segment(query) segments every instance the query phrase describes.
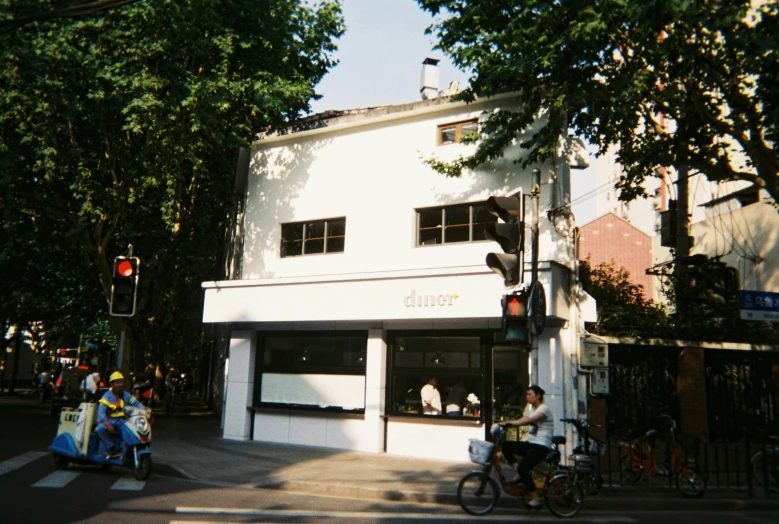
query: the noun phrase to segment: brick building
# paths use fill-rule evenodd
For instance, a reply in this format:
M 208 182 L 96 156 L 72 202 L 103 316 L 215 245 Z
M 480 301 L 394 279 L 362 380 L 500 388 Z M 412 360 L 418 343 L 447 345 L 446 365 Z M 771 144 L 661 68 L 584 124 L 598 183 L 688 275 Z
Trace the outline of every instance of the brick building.
M 614 214 L 610 212 L 580 227 L 579 246 L 579 259 L 586 260 L 589 256 L 593 267 L 614 261 L 617 269 L 624 267 L 630 274 L 630 279 L 633 283 L 643 286 L 645 297 L 649 299 L 653 298 L 653 277 L 644 271 L 652 266 L 651 237 L 628 222 Z

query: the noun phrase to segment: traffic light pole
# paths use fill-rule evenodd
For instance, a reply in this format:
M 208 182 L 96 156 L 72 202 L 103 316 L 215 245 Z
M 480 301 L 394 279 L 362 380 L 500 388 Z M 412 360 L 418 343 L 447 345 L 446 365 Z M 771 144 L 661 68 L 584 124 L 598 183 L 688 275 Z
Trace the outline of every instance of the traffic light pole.
M 129 377 L 129 371 L 130 365 L 129 352 L 125 356 L 125 341 L 126 323 L 122 318 L 121 322 L 122 326 L 119 335 L 119 341 L 117 351 L 117 369 L 121 371 L 127 377 L 128 384 L 132 387 Z M 133 244 L 128 244 L 128 257 L 133 258 Z
M 532 170 L 531 194 L 532 206 L 532 215 L 531 232 L 532 240 L 531 290 L 538 280 L 539 235 L 539 201 L 541 177 L 540 170 L 537 168 Z M 530 379 L 532 384 L 537 385 L 539 379 L 538 336 L 531 325 L 528 330 L 530 339 L 531 373 Z

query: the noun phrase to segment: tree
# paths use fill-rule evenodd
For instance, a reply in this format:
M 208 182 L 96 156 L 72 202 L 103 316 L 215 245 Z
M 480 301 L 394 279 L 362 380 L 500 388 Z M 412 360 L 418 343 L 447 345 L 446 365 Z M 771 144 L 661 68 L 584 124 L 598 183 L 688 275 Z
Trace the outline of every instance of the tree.
M 593 268 L 589 259 L 580 262 L 580 279 L 583 289 L 595 299 L 597 304 L 598 321 L 592 325 L 588 325 L 587 329 L 596 334 L 620 337 L 642 337 L 673 338 L 671 324 L 664 308 L 645 298 L 643 287 L 632 283 L 628 271 L 623 268 L 617 269 L 615 262 L 603 263 Z
M 109 297 L 113 256 L 124 254 L 128 243 L 142 260 L 138 309 L 132 321 L 110 318 L 115 333 L 126 327 L 143 351 L 163 360 L 178 352 L 190 352 L 200 344 L 201 281 L 220 279 L 219 256 L 232 194 L 239 148 L 249 145 L 262 130 L 291 121 L 309 111 L 315 86 L 333 64 L 334 41 L 344 30 L 337 2 L 317 3 L 292 0 L 183 0 L 175 2 L 138 1 L 88 17 L 36 21 L 0 35 L 0 93 L 0 194 L 20 216 L 11 232 L 45 253 L 56 246 L 60 251 L 60 271 L 74 282 L 73 294 L 101 292 L 103 308 Z M 0 4 L 0 19 L 9 20 L 62 5 L 60 1 L 19 0 Z M 15 256 L 8 260 L 25 282 L 37 276 Z M 25 293 L 46 300 L 50 298 L 30 285 Z M 31 227 L 34 222 L 46 222 L 46 227 Z M 63 275 L 53 274 L 58 284 Z
M 550 158 L 569 131 L 597 146 L 600 155 L 613 146 L 625 173 L 617 184 L 624 201 L 644 195 L 643 181 L 656 175 L 656 166 L 687 167 L 706 176 L 710 181 L 747 180 L 764 189 L 779 203 L 779 81 L 779 6 L 773 1 L 753 9 L 750 0 L 717 1 L 661 0 L 417 0 L 422 7 L 444 17 L 427 31 L 437 33 L 438 47 L 450 56 L 458 67 L 473 71 L 469 87 L 456 97 L 464 101 L 505 92 L 517 92 L 521 108 L 492 113 L 482 127 L 476 152 L 453 162 L 429 161 L 433 167 L 451 177 L 502 155 L 505 148 L 541 116 L 543 124 L 521 146 L 529 151 L 524 166 Z

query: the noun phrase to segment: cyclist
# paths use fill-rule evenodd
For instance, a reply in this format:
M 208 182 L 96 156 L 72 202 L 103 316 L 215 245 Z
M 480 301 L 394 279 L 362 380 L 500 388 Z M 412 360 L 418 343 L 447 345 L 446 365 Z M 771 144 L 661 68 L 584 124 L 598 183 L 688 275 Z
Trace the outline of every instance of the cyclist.
M 537 385 L 532 385 L 527 388 L 526 398 L 530 408 L 525 416 L 519 419 L 501 422 L 500 424 L 506 426 L 530 426 L 530 430 L 521 441 L 505 441 L 501 447 L 503 455 L 519 477 L 511 482 L 516 483 L 521 482 L 524 486 L 525 492 L 531 496 L 527 504 L 529 509 L 538 509 L 541 505 L 531 473 L 532 469 L 547 456 L 552 447 L 552 439 L 554 427 L 554 418 L 551 409 L 543 403 L 545 391 Z

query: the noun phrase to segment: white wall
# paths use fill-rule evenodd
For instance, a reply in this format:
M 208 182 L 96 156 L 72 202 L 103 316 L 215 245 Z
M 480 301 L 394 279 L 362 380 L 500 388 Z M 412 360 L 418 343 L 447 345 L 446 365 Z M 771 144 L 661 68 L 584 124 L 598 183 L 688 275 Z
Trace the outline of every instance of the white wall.
M 422 163 L 432 156 L 450 160 L 473 151 L 474 146 L 453 145 L 437 146 L 437 125 L 478 117 L 483 107 L 443 111 L 435 114 L 270 143 L 258 142 L 252 157 L 246 198 L 243 279 L 269 278 L 470 265 L 483 265 L 486 253 L 499 249 L 494 242 L 469 243 L 420 247 L 415 247 L 416 221 L 415 208 L 486 200 L 491 195 L 509 194 L 522 187 L 528 192 L 530 181 L 530 168 L 520 174 L 519 166 L 508 161 L 498 162 L 476 173 L 466 173 L 460 179 L 444 177 Z M 345 253 L 279 258 L 281 223 L 346 216 Z M 539 260 L 565 258 L 544 217 L 541 221 L 543 237 Z M 550 201 L 550 195 L 568 191 L 567 177 L 560 174 L 558 187 L 544 185 L 541 198 L 542 205 Z M 551 177 L 555 169 L 549 164 L 542 169 L 544 181 Z

